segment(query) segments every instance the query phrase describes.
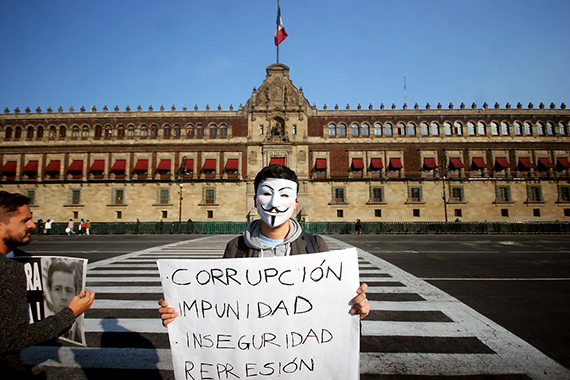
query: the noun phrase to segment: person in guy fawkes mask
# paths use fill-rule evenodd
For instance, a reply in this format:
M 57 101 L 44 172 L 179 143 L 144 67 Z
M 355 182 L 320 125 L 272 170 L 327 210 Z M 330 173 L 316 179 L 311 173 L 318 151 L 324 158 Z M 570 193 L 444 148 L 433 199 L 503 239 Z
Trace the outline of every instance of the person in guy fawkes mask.
M 288 256 L 293 255 L 329 251 L 328 247 L 322 236 L 304 233 L 299 223 L 291 217 L 298 204 L 297 196 L 299 188 L 299 182 L 294 171 L 284 165 L 269 165 L 261 170 L 257 175 L 254 181 L 255 192 L 254 203 L 261 218 L 250 223 L 241 236 L 235 238 L 228 242 L 224 254 L 224 258 Z M 359 314 L 361 319 L 369 315 L 370 307 L 365 292 L 368 284 L 361 284 L 353 301 L 352 313 Z M 172 322 L 178 314 L 174 308 L 168 307 L 167 301 L 159 300 L 159 312 L 165 326 Z

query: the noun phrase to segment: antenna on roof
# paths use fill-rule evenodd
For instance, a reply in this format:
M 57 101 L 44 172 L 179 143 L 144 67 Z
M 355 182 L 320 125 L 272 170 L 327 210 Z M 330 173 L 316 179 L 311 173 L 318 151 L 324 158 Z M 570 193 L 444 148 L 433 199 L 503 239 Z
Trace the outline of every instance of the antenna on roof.
M 404 94 L 404 103 L 407 104 L 407 92 L 406 77 L 405 70 L 404 72 L 403 82 Z

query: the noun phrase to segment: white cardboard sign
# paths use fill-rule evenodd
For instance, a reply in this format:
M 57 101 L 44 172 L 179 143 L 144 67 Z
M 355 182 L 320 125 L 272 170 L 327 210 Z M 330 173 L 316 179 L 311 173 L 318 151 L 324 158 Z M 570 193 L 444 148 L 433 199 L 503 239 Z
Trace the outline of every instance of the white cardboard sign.
M 268 379 L 359 379 L 359 317 L 348 312 L 359 285 L 357 251 L 352 248 L 338 251 L 282 257 L 199 260 L 159 260 L 158 264 L 165 298 L 180 314 L 168 327 L 175 375 L 177 380 Z

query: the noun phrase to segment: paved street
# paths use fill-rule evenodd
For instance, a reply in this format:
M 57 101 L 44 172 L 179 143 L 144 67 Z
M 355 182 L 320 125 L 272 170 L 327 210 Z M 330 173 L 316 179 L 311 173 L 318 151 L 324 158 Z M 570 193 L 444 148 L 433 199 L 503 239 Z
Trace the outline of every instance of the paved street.
M 362 324 L 361 359 L 361 379 L 402 378 L 412 374 L 427 378 L 452 378 L 456 376 L 473 376 L 478 379 L 492 378 L 511 379 L 569 379 L 570 372 L 559 363 L 569 366 L 568 341 L 570 251 L 568 237 L 444 236 L 383 236 L 364 235 L 326 237 L 332 250 L 353 246 L 359 247 L 360 279 L 370 285 L 368 293 L 374 311 Z M 98 292 L 93 308 L 86 313 L 88 347 L 56 346 L 33 347 L 25 351 L 24 359 L 39 370 L 47 370 L 48 378 L 95 379 L 122 373 L 142 379 L 172 378 L 172 366 L 167 334 L 157 317 L 156 301 L 162 295 L 155 262 L 159 258 L 215 258 L 221 256 L 225 242 L 233 236 L 168 236 L 40 237 L 27 248 L 30 253 L 63 254 L 90 258 L 87 287 Z M 542 314 L 540 326 L 536 322 L 534 314 Z

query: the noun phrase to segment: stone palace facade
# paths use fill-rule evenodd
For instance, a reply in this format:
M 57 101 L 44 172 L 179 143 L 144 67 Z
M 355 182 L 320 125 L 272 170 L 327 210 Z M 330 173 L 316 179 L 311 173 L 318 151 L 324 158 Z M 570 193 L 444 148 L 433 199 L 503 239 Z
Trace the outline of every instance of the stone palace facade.
M 0 189 L 25 194 L 32 198 L 34 217 L 59 221 L 84 218 L 95 222 L 172 221 L 246 221 L 257 217 L 253 202 L 253 180 L 259 169 L 271 163 L 285 164 L 297 172 L 300 180 L 298 219 L 312 222 L 361 221 L 570 221 L 570 114 L 565 105 L 465 105 L 397 107 L 349 106 L 317 109 L 290 80 L 288 67 L 280 63 L 268 66 L 266 79 L 252 94 L 246 104 L 235 109 L 151 109 L 112 109 L 6 110 L 0 116 Z

